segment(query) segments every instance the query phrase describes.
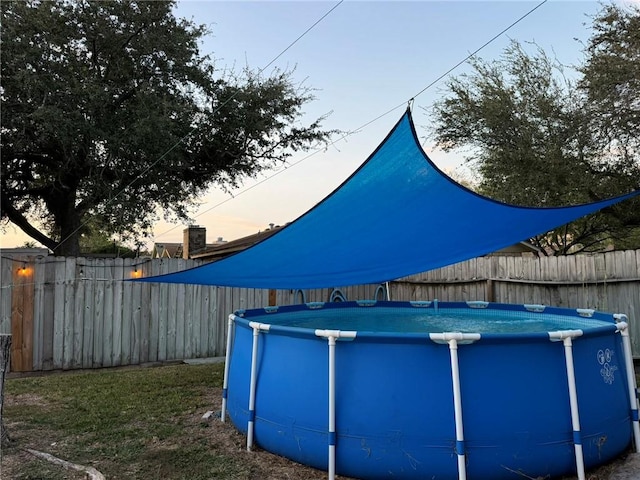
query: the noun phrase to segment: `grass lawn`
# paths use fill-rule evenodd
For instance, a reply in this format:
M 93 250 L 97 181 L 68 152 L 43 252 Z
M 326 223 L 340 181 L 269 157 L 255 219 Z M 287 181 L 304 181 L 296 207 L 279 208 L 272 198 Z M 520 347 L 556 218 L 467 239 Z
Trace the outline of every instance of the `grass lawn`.
M 286 479 L 299 480 L 326 479 L 328 474 L 289 461 L 260 450 L 245 452 L 245 437 L 237 432 L 229 422 L 223 424 L 216 418 L 204 421 L 201 416 L 209 410 L 220 412 L 223 364 L 179 365 L 152 368 L 130 368 L 48 374 L 40 376 L 7 379 L 5 387 L 4 420 L 13 443 L 1 452 L 0 479 L 33 480 L 86 479 L 86 474 L 68 470 L 40 459 L 26 452 L 27 448 L 45 452 L 70 462 L 97 469 L 109 480 L 118 479 L 243 479 Z M 612 466 L 606 466 L 588 474 L 588 480 L 608 479 Z
M 257 479 L 326 479 L 326 473 L 302 466 L 263 451 L 245 452 L 245 437 L 238 433 L 230 423 L 223 424 L 216 418 L 206 421 L 201 418 L 207 410 L 220 411 L 223 364 L 208 365 L 179 365 L 154 368 L 133 368 L 48 374 L 36 377 L 7 379 L 5 386 L 4 420 L 12 440 L 11 447 L 3 449 L 0 467 L 0 479 L 40 480 L 85 479 L 85 473 L 71 471 L 33 456 L 24 450 L 28 448 L 44 452 L 73 463 L 96 469 L 110 479 Z

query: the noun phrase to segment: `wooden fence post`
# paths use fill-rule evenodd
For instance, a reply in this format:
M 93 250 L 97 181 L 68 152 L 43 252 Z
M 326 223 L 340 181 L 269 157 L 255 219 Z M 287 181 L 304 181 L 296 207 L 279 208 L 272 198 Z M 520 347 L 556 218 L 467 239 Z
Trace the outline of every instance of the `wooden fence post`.
M 27 372 L 33 370 L 33 335 L 34 313 L 34 269 L 33 258 L 25 258 L 21 267 L 13 269 L 12 279 L 11 322 L 11 328 L 13 348 L 12 367 L 13 371 L 22 371 Z
M 494 283 L 492 278 L 487 278 L 486 281 L 485 299 L 489 302 L 495 302 L 495 296 Z
M 4 390 L 4 383 L 6 374 L 9 370 L 10 365 L 11 349 L 10 351 L 12 336 L 9 334 L 0 334 L 0 447 L 4 447 L 9 441 L 9 437 L 4 425 L 3 416 Z
M 270 289 L 268 293 L 268 304 L 269 306 L 273 306 L 277 305 L 277 291 L 273 289 Z

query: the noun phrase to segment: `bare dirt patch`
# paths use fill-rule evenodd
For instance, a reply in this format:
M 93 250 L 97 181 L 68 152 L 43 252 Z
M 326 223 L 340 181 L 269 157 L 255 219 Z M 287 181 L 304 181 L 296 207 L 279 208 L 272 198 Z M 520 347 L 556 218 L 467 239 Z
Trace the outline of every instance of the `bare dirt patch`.
M 34 394 L 24 393 L 25 394 L 7 395 L 4 400 L 4 406 L 35 406 L 44 407 L 48 405 L 48 402 L 43 398 L 39 396 Z
M 137 461 L 130 463 L 123 469 L 118 458 L 96 458 L 94 462 L 82 462 L 64 455 L 67 444 L 78 443 L 78 438 L 61 438 L 60 433 L 46 428 L 24 428 L 24 422 L 8 422 L 7 427 L 11 435 L 11 446 L 3 450 L 0 468 L 0 479 L 29 480 L 84 480 L 87 476 L 81 472 L 68 470 L 35 457 L 25 450 L 29 448 L 52 454 L 61 459 L 95 468 L 111 480 L 175 478 L 191 478 L 186 473 L 190 470 L 182 465 L 184 452 L 196 445 L 201 445 L 204 450 L 220 455 L 222 462 L 242 465 L 242 470 L 226 474 L 224 464 L 220 467 L 223 471 L 220 475 L 208 478 L 236 478 L 240 480 L 315 480 L 326 479 L 328 473 L 299 464 L 256 447 L 250 453 L 246 449 L 246 439 L 229 421 L 222 423 L 218 414 L 221 408 L 221 388 L 207 388 L 202 392 L 208 409 L 218 413 L 206 421 L 202 417 L 206 410 L 189 413 L 180 418 L 171 419 L 171 423 L 180 424 L 181 434 L 162 438 L 154 435 L 144 443 L 144 452 Z M 6 397 L 7 405 L 34 405 L 46 408 L 47 402 L 35 395 L 22 394 Z M 108 449 L 109 438 L 105 438 L 104 445 L 90 444 L 93 450 Z M 149 473 L 149 465 L 158 464 L 154 473 Z M 166 465 L 176 464 L 173 468 Z M 348 478 L 337 476 L 343 480 Z
M 202 417 L 205 411 L 189 416 L 186 420 L 187 425 L 184 429 L 185 433 L 181 441 L 182 443 L 204 441 L 211 449 L 233 457 L 240 462 L 248 467 L 247 480 L 318 480 L 327 478 L 327 472 L 312 468 L 273 454 L 255 446 L 250 453 L 246 448 L 246 437 L 237 430 L 228 419 L 223 423 L 220 419 L 222 389 L 215 388 L 208 391 L 205 395 L 211 408 L 216 414 L 206 421 Z M 171 449 L 179 449 L 180 445 L 159 442 L 152 447 L 157 451 Z M 349 480 L 349 477 L 337 476 L 336 479 Z

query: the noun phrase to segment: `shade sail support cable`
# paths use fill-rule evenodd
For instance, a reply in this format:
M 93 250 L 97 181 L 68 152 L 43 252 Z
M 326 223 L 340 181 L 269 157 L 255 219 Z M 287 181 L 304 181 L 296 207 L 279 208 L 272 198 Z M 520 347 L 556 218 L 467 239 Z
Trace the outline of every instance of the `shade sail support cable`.
M 419 96 L 466 62 L 486 47 L 492 43 L 543 5 L 549 0 L 543 0 L 512 23 L 472 52 L 463 59 L 450 68 L 410 98 L 406 103 L 410 109 L 412 109 L 415 98 Z M 393 107 L 358 127 L 351 130 L 334 141 L 330 142 L 328 146 L 332 146 L 339 142 L 360 131 L 379 120 L 383 118 L 405 105 L 404 102 Z M 196 218 L 247 192 L 259 185 L 277 176 L 285 170 L 280 170 L 271 175 L 266 177 L 259 182 L 237 193 L 233 196 L 224 200 L 196 215 Z M 290 164 L 289 168 L 297 165 L 305 161 L 324 150 L 324 148 L 319 148 L 295 162 Z M 158 238 L 174 230 L 176 226 L 154 237 Z M 335 9 L 343 1 L 341 1 L 330 10 L 325 16 Z M 323 16 L 317 23 L 324 18 Z

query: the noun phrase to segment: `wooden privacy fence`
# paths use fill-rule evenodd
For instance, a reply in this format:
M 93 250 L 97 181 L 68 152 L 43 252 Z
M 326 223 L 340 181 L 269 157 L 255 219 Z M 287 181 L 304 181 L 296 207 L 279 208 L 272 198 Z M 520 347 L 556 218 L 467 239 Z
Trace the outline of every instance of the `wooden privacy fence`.
M 392 283 L 392 298 L 406 300 L 429 299 L 437 298 L 442 301 L 479 300 L 502 303 L 539 304 L 570 308 L 587 308 L 614 313 L 625 313 L 629 318 L 633 357 L 640 358 L 640 250 L 631 250 L 582 255 L 551 257 L 517 256 L 489 256 L 477 258 L 396 281 Z
M 187 285 L 139 283 L 127 281 L 139 277 L 163 274 L 196 266 L 197 262 L 179 259 L 107 259 L 48 257 L 1 258 L 2 295 L 0 302 L 0 333 L 13 333 L 12 371 L 21 371 L 107 367 L 177 359 L 217 356 L 223 354 L 228 304 L 239 308 L 268 303 L 268 292 Z
M 173 272 L 200 265 L 198 261 L 178 259 L 99 259 L 51 257 L 3 257 L 0 262 L 0 333 L 11 333 L 13 337 L 11 357 L 13 371 L 95 368 L 224 355 L 227 317 L 233 310 L 314 301 L 329 301 L 333 289 L 307 291 L 209 287 L 192 285 L 129 282 L 133 278 Z M 422 300 L 438 298 L 443 301 L 483 300 L 507 303 L 534 303 L 574 308 L 590 308 L 629 315 L 633 354 L 640 357 L 640 250 L 560 257 L 487 256 L 391 282 L 389 286 L 392 300 Z M 348 300 L 382 298 L 378 284 L 339 288 Z

